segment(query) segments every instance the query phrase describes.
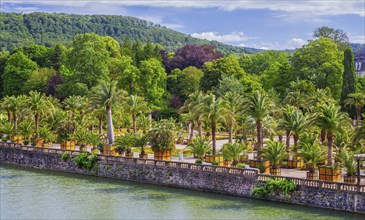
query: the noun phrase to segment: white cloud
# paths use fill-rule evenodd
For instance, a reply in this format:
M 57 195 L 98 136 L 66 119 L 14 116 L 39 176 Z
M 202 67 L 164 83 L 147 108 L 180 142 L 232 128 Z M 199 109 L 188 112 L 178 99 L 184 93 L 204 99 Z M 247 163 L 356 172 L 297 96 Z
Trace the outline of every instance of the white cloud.
M 173 23 L 162 23 L 161 25 L 171 29 L 181 29 L 185 28 L 185 26 L 181 24 Z
M 255 0 L 238 0 L 232 1 L 228 0 L 208 1 L 186 0 L 182 1 L 166 0 L 142 0 L 134 1 L 130 0 L 120 1 L 100 1 L 96 0 L 72 1 L 68 0 L 60 1 L 53 1 L 35 0 L 31 1 L 11 0 L 2 0 L 2 4 L 6 3 L 25 4 L 33 4 L 65 6 L 82 7 L 86 6 L 89 2 L 98 3 L 99 5 L 108 4 L 112 5 L 133 6 L 167 7 L 182 8 L 218 8 L 229 11 L 243 9 L 251 9 L 268 10 L 285 13 L 281 15 L 286 17 L 286 13 L 310 17 L 314 17 L 351 14 L 365 16 L 365 12 L 364 8 L 365 4 L 363 0 L 326 0 L 328 1 L 314 0 L 288 1 L 266 0 L 257 1 Z
M 191 34 L 192 37 L 201 38 L 199 39 L 213 40 L 218 41 L 223 43 L 234 42 L 241 42 L 246 41 L 253 38 L 251 38 L 246 36 L 245 35 L 243 32 L 233 32 L 229 34 L 220 34 L 216 32 L 204 32 L 200 33 L 195 33 Z
M 306 45 L 307 41 L 301 38 L 294 37 L 290 39 L 289 40 L 287 44 L 287 48 L 285 49 L 294 49 L 301 48 L 305 43 Z
M 31 13 L 36 11 L 40 8 L 34 7 L 17 7 L 14 9 L 18 12 L 27 13 Z
M 351 36 L 350 34 L 349 39 L 349 41 L 352 43 L 358 43 L 365 44 L 365 36 L 363 35 L 355 36 Z

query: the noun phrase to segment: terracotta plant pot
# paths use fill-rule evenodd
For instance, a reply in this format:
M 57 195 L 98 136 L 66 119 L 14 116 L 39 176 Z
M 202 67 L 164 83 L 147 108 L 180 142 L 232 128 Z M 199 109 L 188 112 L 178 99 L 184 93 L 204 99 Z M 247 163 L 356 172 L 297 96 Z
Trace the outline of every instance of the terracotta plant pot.
M 320 166 L 319 169 L 319 180 L 321 180 L 337 182 L 341 181 L 341 169 L 339 168 L 335 168 L 323 166 Z
M 157 160 L 162 160 L 171 161 L 171 151 L 161 151 L 157 152 L 158 151 L 154 152 L 154 159 Z
M 270 168 L 270 174 L 274 176 L 281 176 L 281 169 L 279 168 Z
M 307 179 L 310 180 L 318 180 L 318 172 L 307 172 Z
M 353 184 L 357 183 L 356 182 L 356 176 L 352 175 L 350 176 L 344 175 L 344 183 Z

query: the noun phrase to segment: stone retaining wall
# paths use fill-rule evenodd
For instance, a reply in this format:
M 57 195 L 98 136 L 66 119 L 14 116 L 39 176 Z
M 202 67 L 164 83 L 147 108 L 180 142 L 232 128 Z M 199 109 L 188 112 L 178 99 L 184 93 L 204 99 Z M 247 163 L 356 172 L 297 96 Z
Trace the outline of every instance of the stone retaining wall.
M 248 197 L 252 197 L 252 189 L 257 186 L 263 185 L 265 181 L 259 180 L 258 175 L 247 175 L 230 173 L 188 169 L 181 167 L 157 166 L 156 163 L 141 163 L 136 160 L 110 161 L 112 160 L 99 160 L 96 168 L 90 171 L 78 168 L 73 160 L 69 158 L 65 161 L 61 160 L 61 154 L 38 151 L 29 151 L 21 148 L 5 147 L 0 145 L 0 163 L 5 163 L 51 170 L 112 178 L 169 186 L 234 195 Z M 333 189 L 325 189 L 316 187 L 302 186 L 297 186 L 297 189 L 288 197 L 281 195 L 273 195 L 264 199 L 289 203 L 354 212 L 365 213 L 365 193 L 361 192 L 352 192 Z

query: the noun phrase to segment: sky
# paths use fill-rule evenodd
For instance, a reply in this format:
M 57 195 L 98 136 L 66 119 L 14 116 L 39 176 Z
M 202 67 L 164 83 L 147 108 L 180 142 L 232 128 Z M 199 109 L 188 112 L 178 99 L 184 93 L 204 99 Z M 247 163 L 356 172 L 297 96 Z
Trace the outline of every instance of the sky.
M 312 38 L 313 32 L 317 27 L 326 26 L 341 29 L 346 32 L 351 43 L 365 43 L 365 1 L 361 0 L 269 0 L 179 0 L 125 0 L 110 0 L 106 1 L 88 0 L 71 1 L 67 0 L 60 1 L 56 0 L 34 0 L 30 1 L 14 0 L 0 0 L 1 12 L 20 12 L 24 13 L 39 12 L 81 14 L 99 14 L 131 16 L 147 20 L 195 37 L 210 40 L 216 40 L 226 44 L 264 49 L 292 49 L 299 48 Z

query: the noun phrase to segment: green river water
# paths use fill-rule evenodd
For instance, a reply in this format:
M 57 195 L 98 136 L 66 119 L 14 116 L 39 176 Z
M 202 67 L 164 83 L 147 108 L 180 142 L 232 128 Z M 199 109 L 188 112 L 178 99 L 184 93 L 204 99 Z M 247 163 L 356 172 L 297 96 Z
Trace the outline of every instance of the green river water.
M 319 219 L 365 219 L 364 215 L 278 203 L 217 194 L 200 192 L 117 180 L 54 172 L 44 171 L 0 164 L 0 182 L 1 186 L 0 197 L 0 219 L 281 219 L 308 219 L 312 220 Z

